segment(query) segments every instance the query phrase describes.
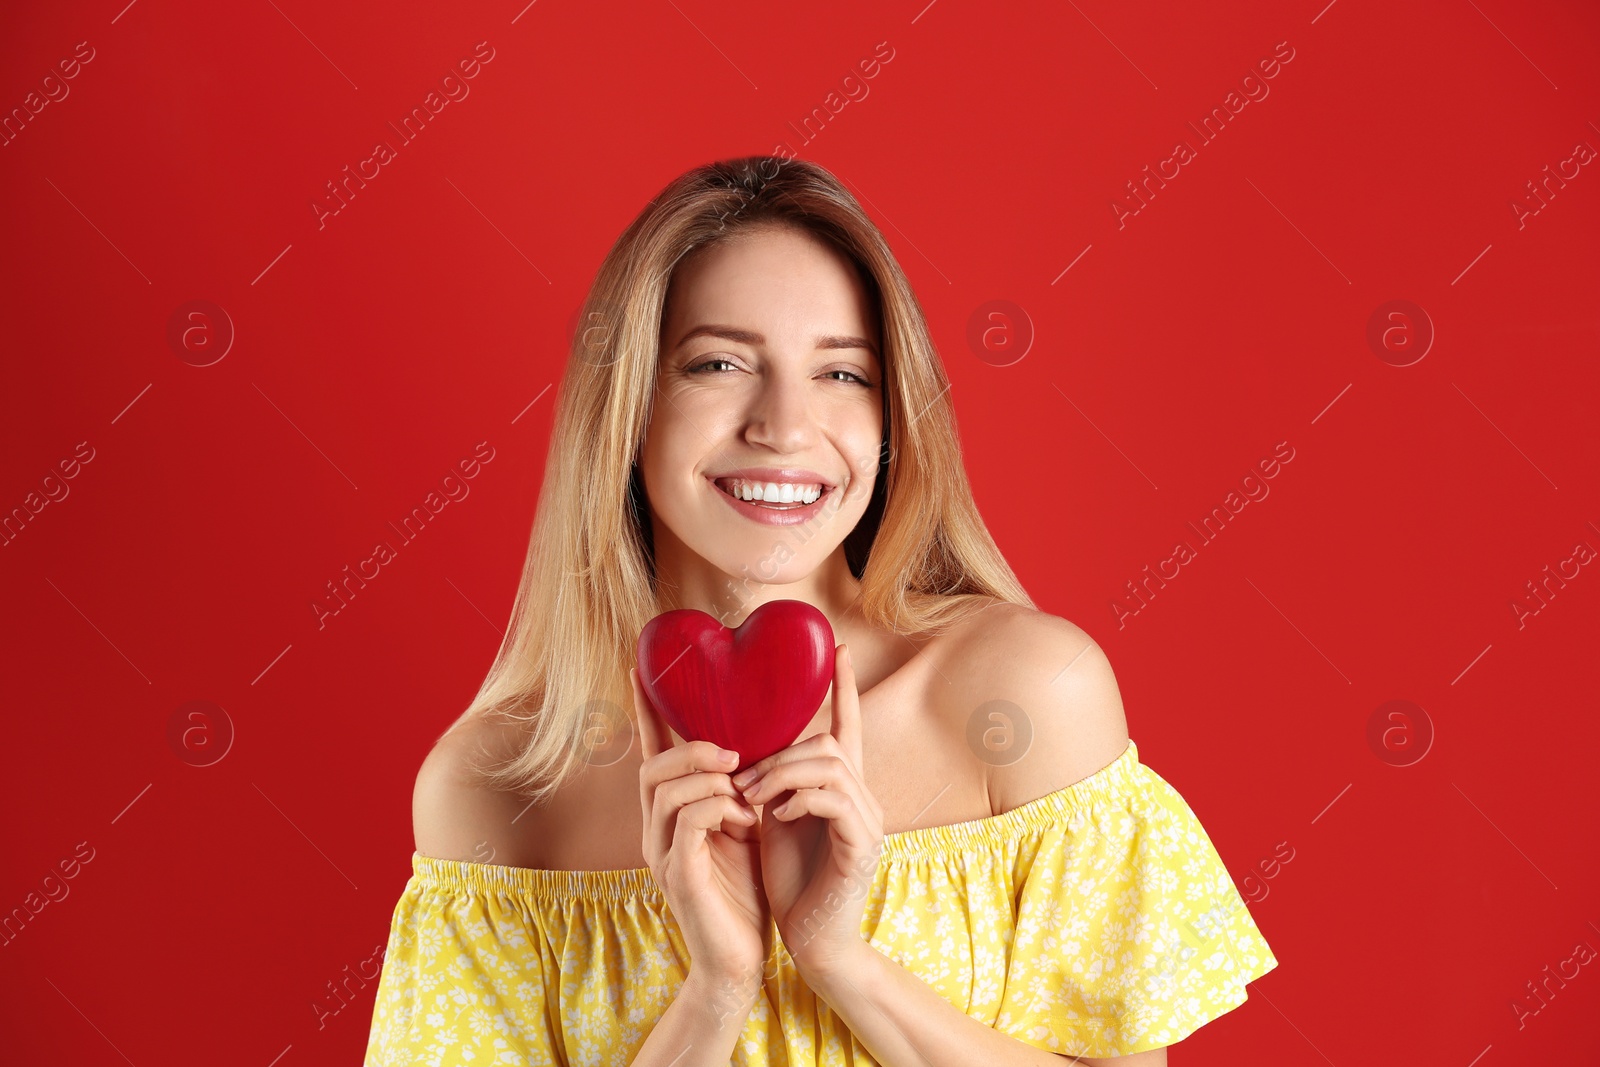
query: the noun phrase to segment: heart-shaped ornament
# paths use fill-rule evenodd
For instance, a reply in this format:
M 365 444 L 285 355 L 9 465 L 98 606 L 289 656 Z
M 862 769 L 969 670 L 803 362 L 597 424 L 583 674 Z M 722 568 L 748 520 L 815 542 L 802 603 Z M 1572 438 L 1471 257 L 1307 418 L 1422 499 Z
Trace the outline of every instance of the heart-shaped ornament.
M 709 614 L 695 609 L 678 609 L 655 616 L 642 630 L 637 647 L 638 674 L 648 698 L 672 729 L 687 740 L 706 740 L 739 753 L 740 770 L 792 744 L 816 713 L 832 681 L 834 642 L 832 628 L 822 611 L 800 600 L 775 600 L 759 606 L 736 628 L 725 627 Z

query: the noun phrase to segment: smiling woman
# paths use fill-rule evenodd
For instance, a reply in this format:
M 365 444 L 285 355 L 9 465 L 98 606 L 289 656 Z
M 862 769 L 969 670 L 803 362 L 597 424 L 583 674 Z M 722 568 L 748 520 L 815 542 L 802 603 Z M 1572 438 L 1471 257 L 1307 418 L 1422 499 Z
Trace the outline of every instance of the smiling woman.
M 365 1063 L 520 1063 L 902 1065 L 1165 1063 L 1165 1047 L 1245 1001 L 1245 985 L 1277 964 L 1202 827 L 1176 790 L 1138 760 L 1108 660 L 1078 626 L 1036 610 L 982 523 L 962 463 L 948 383 L 913 291 L 880 232 L 832 174 L 807 161 L 758 157 L 706 165 L 673 180 L 628 227 L 599 268 L 562 381 L 536 521 L 508 633 L 476 698 L 436 743 L 416 777 L 412 875 L 393 913 Z M 830 694 L 792 745 L 740 771 L 740 755 L 673 735 L 629 666 L 641 629 L 660 612 L 693 607 L 736 625 L 773 599 L 803 600 L 825 614 L 836 636 Z M 994 736 L 1028 740 L 997 752 Z

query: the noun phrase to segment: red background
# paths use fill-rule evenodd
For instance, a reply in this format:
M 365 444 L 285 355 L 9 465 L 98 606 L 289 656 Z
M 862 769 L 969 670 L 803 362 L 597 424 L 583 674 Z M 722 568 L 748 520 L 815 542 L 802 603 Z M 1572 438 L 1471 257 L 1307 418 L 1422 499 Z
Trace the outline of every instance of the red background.
M 1112 658 L 1142 758 L 1185 794 L 1240 884 L 1285 841 L 1295 857 L 1257 885 L 1251 909 L 1280 962 L 1243 1005 L 1177 1046 L 1174 1064 L 1593 1063 L 1600 963 L 1590 963 L 1519 1024 L 1512 1002 L 1583 942 L 1600 950 L 1594 702 L 1600 577 L 1589 564 L 1520 624 L 1512 603 L 1547 567 L 1600 546 L 1594 437 L 1600 177 L 1590 163 L 1520 224 L 1511 202 L 1582 143 L 1600 147 L 1600 9 L 1581 3 L 1123 5 L 752 5 L 685 0 L 625 6 L 111 3 L 0 12 L 0 106 L 10 112 L 83 40 L 95 56 L 1 151 L 5 324 L 0 510 L 18 508 L 86 440 L 94 456 L 0 551 L 6 627 L 3 910 L 9 913 L 86 840 L 95 858 L 0 953 L 0 1026 L 15 1063 L 359 1063 L 376 983 L 318 1027 L 314 1002 L 380 946 L 410 867 L 410 785 L 429 744 L 475 692 L 504 628 L 537 496 L 568 328 L 597 264 L 623 227 L 673 175 L 702 162 L 787 147 L 834 170 L 884 230 L 924 303 L 950 376 L 969 469 L 986 522 L 1041 608 L 1084 625 Z M 469 88 L 320 230 L 311 203 L 483 40 L 495 51 Z M 320 629 L 312 604 L 484 440 L 495 456 L 415 542 Z M 1372 313 L 1395 298 L 1421 306 L 1437 333 L 1424 359 L 1395 367 L 1366 341 Z M 200 368 L 167 341 L 169 320 L 192 299 L 218 304 L 237 333 L 224 359 Z M 974 313 L 991 299 L 1018 304 L 1035 334 L 1024 359 L 998 367 L 966 341 Z M 220 763 L 187 766 L 167 727 L 191 700 L 219 704 L 237 735 Z M 1189 530 L 1285 440 L 1295 455 L 1211 545 Z M 1209 145 L 1189 130 L 1285 40 L 1294 55 Z M 1424 726 L 1370 745 L 1367 723 L 1392 698 L 1420 705 L 1436 736 L 1420 763 L 1393 766 Z M 1111 202 L 1182 138 L 1198 155 L 1120 228 Z M 1122 626 L 1110 605 L 1181 537 L 1199 554 Z M 883 41 L 894 57 L 808 140 L 794 130 Z

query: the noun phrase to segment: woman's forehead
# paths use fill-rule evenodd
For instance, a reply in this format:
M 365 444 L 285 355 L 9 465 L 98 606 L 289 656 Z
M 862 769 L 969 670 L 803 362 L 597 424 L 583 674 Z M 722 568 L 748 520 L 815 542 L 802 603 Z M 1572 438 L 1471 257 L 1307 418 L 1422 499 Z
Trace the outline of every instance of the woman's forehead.
M 706 249 L 691 262 L 682 263 L 670 286 L 663 322 L 663 345 L 676 347 L 692 332 L 709 325 L 722 327 L 728 340 L 757 345 L 778 337 L 789 341 L 814 336 L 850 336 L 871 338 L 876 349 L 876 310 L 852 262 L 817 238 L 775 235 L 776 240 L 765 242 L 752 238 Z M 763 339 L 728 337 L 725 332 L 737 330 Z

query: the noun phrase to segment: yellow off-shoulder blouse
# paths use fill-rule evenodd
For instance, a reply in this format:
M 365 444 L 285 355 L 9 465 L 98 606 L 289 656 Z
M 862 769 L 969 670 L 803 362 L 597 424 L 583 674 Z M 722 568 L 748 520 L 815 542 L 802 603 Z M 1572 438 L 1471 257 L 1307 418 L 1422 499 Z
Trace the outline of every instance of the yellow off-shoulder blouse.
M 861 927 L 864 940 L 914 973 L 957 1009 L 1031 1046 L 1072 1056 L 1113 1057 L 1171 1044 L 1246 1001 L 1246 985 L 1278 964 L 1199 821 L 1175 789 L 1142 763 L 1131 740 L 1121 757 L 1089 777 L 996 816 L 886 835 Z M 565 872 L 444 860 L 413 854 L 411 876 L 393 913 L 364 1066 L 617 1065 L 630 1062 L 688 974 L 688 951 L 649 868 Z M 877 1064 L 826 1002 L 811 994 L 775 931 L 766 979 L 731 1058 L 740 1067 Z

